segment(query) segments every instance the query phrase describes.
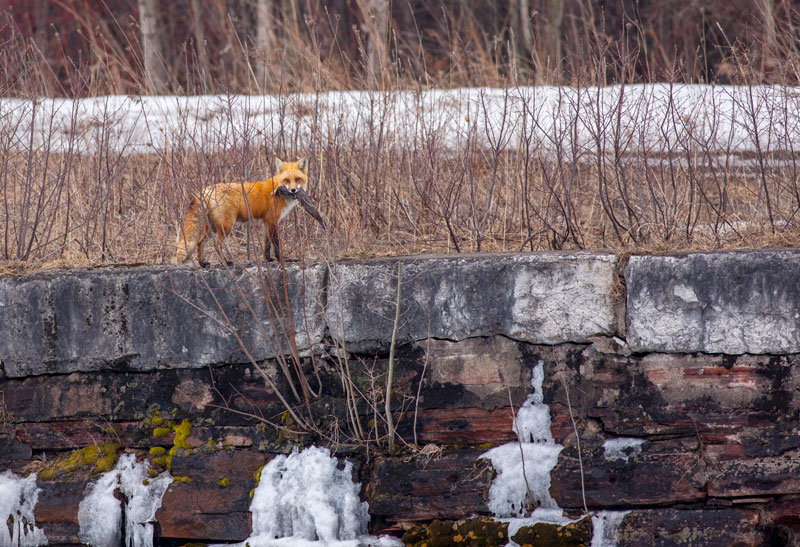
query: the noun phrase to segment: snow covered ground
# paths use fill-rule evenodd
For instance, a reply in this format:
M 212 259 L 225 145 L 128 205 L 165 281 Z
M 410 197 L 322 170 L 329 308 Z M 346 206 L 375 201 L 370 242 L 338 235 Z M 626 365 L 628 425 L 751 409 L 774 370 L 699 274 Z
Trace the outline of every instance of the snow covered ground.
M 110 96 L 82 99 L 0 99 L 0 148 L 33 146 L 57 152 L 69 149 L 84 152 L 113 151 L 124 154 L 162 152 L 178 147 L 206 152 L 223 148 L 266 145 L 291 150 L 309 150 L 315 145 L 356 144 L 403 145 L 429 141 L 453 151 L 471 147 L 515 150 L 527 146 L 552 152 L 583 153 L 622 153 L 683 154 L 694 149 L 710 149 L 722 154 L 794 152 L 800 145 L 800 88 L 776 86 L 735 86 L 644 84 L 598 88 L 528 87 L 501 89 L 476 88 L 420 91 L 360 91 L 274 96 Z

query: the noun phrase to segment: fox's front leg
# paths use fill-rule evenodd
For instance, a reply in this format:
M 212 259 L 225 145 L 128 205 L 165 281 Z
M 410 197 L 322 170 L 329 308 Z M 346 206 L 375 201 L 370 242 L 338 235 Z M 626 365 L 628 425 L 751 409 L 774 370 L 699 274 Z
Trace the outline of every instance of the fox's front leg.
M 277 224 L 267 223 L 265 221 L 265 258 L 268 263 L 271 260 L 270 253 L 272 245 L 274 247 L 274 252 L 276 260 L 280 261 L 280 245 Z

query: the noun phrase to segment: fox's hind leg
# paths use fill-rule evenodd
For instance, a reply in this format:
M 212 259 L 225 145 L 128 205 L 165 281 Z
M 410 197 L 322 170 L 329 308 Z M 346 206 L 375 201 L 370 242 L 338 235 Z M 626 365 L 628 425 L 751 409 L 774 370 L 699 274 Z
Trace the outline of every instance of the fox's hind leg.
M 205 218 L 200 209 L 200 205 L 197 198 L 193 198 L 191 202 L 184 221 L 179 227 L 176 242 L 176 250 L 175 263 L 181 263 L 186 262 L 196 247 L 198 250 L 198 256 L 202 256 L 200 248 L 208 230 L 208 226 Z
M 228 219 L 220 219 L 220 221 L 213 224 L 215 235 L 213 242 L 214 248 L 220 261 L 224 261 L 229 265 L 233 264 L 231 260 L 227 260 L 223 258 L 224 254 L 224 239 L 231 233 L 235 221 L 235 217 Z

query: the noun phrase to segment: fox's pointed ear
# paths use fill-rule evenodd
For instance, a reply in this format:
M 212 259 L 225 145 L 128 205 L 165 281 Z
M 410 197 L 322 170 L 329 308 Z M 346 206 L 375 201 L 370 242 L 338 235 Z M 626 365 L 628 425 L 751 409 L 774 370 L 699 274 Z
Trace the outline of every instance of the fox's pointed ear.
M 276 169 L 278 173 L 282 172 L 284 169 L 284 163 L 280 158 L 276 158 L 276 164 L 275 162 Z
M 307 172 L 308 162 L 306 158 L 299 158 L 297 162 L 299 169 L 303 171 L 303 172 L 307 174 Z

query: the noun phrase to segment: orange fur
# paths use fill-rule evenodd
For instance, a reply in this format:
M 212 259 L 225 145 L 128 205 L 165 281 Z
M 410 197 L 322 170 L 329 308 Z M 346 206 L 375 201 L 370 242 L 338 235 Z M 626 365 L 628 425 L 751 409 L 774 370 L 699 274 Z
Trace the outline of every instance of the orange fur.
M 265 258 L 270 261 L 270 248 L 274 245 L 276 258 L 280 260 L 280 250 L 278 236 L 278 223 L 295 205 L 296 201 L 275 193 L 279 187 L 285 186 L 289 189 L 307 188 L 307 162 L 304 158 L 294 162 L 285 162 L 277 159 L 277 175 L 265 181 L 237 183 L 220 183 L 206 188 L 192 198 L 182 227 L 179 231 L 177 238 L 176 263 L 186 262 L 196 248 L 198 262 L 203 262 L 203 244 L 210 231 L 216 234 L 214 243 L 219 252 L 222 241 L 231 231 L 235 222 L 262 218 L 265 228 Z

